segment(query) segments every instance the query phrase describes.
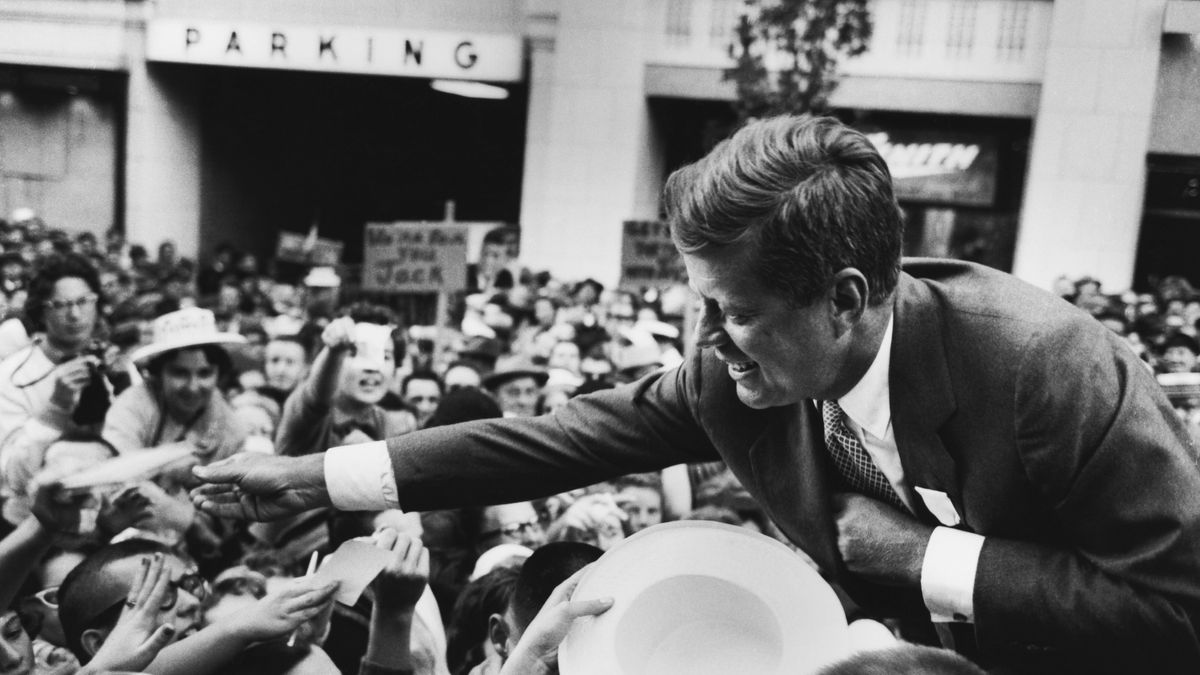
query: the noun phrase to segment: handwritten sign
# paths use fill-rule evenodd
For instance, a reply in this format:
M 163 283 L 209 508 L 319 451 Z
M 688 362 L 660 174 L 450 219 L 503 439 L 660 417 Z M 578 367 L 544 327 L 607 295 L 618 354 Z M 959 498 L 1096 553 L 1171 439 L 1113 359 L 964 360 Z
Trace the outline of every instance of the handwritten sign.
M 276 251 L 276 259 L 285 262 L 302 263 L 321 266 L 336 266 L 340 264 L 344 246 L 343 242 L 322 238 L 318 238 L 312 243 L 305 234 L 284 231 L 280 231 Z
M 661 221 L 624 221 L 623 230 L 620 287 L 624 289 L 636 291 L 644 287 L 658 287 L 669 286 L 686 278 L 686 271 L 681 257 L 672 243 L 668 225 Z
M 363 273 L 363 288 L 374 291 L 405 293 L 454 292 L 466 287 L 467 230 L 465 226 L 437 223 L 370 223 L 366 225 Z

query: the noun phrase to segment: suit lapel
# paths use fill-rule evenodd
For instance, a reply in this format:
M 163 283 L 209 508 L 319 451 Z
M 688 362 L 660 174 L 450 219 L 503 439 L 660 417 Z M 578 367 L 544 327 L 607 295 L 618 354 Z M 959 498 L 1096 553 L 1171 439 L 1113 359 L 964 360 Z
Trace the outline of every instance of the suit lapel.
M 760 503 L 770 506 L 773 519 L 789 539 L 799 544 L 826 574 L 835 575 L 841 567 L 829 504 L 828 467 L 823 447 L 821 423 L 808 401 L 772 410 L 763 432 L 749 449 L 749 460 L 761 495 Z
M 960 516 L 965 517 L 955 459 L 947 452 L 938 432 L 956 408 L 942 331 L 943 320 L 938 303 L 929 289 L 909 275 L 902 272 L 896 296 L 894 334 L 889 380 L 893 430 L 908 485 L 913 488 L 922 487 L 946 493 Z M 931 518 L 920 495 L 914 490 L 914 499 L 925 518 Z

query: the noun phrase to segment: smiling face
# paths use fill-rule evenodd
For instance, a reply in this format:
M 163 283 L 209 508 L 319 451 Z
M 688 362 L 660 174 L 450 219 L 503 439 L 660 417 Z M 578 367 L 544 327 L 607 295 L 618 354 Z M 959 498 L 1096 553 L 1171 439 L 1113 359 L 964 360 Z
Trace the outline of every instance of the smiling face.
M 386 351 L 382 368 L 353 357 L 346 359 L 343 365 L 339 382 L 339 395 L 360 404 L 369 405 L 377 404 L 387 393 L 387 384 L 395 372 L 394 350 L 389 347 Z
M 808 306 L 797 306 L 791 300 L 765 288 L 748 270 L 755 269 L 751 255 L 742 247 L 726 247 L 683 256 L 692 285 L 703 300 L 702 314 L 697 324 L 697 345 L 713 348 L 718 358 L 726 364 L 729 375 L 735 382 L 739 399 L 749 407 L 759 409 L 790 404 L 806 399 L 836 398 L 847 391 L 854 381 L 847 382 L 844 375 L 850 347 L 849 334 L 838 329 L 838 321 L 828 296 L 822 296 Z
M 210 361 L 203 350 L 198 348 L 180 349 L 168 356 L 160 376 L 163 397 L 169 412 L 178 420 L 190 420 L 208 405 L 215 390 L 219 373 L 217 365 Z

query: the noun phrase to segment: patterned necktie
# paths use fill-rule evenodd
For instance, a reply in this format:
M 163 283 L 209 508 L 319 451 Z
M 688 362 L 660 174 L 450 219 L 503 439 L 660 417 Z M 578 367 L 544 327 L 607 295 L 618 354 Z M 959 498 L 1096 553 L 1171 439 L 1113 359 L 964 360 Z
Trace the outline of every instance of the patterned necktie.
M 907 508 L 903 503 L 884 474 L 875 464 L 856 435 L 845 425 L 845 413 L 836 401 L 828 400 L 822 402 L 822 409 L 826 446 L 837 468 L 838 472 L 850 488 L 864 495 L 884 501 L 906 512 Z

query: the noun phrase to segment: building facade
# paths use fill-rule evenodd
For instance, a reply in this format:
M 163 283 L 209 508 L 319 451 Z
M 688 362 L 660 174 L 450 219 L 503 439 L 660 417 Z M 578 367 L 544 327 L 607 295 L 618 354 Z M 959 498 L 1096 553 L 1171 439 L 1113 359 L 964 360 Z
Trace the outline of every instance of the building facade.
M 280 231 L 303 232 L 316 223 L 322 237 L 343 240 L 350 260 L 361 259 L 362 229 L 367 222 L 441 220 L 450 201 L 458 220 L 520 224 L 523 263 L 565 277 L 617 281 L 623 221 L 658 218 L 660 189 L 669 170 L 700 155 L 731 123 L 732 84 L 721 80 L 740 0 L 416 0 L 399 4 L 391 0 L 0 0 L 0 214 L 30 208 L 52 226 L 100 232 L 114 225 L 148 247 L 170 238 L 187 255 L 207 253 L 220 241 L 268 254 Z M 889 160 L 909 222 L 908 252 L 978 259 L 1046 287 L 1060 274 L 1096 276 L 1111 290 L 1145 283 L 1153 275 L 1180 273 L 1200 279 L 1186 250 L 1200 239 L 1200 0 L 874 0 L 875 33 L 868 53 L 845 64 L 831 103 L 839 115 L 871 135 Z M 471 98 L 445 93 L 434 82 L 492 84 Z

